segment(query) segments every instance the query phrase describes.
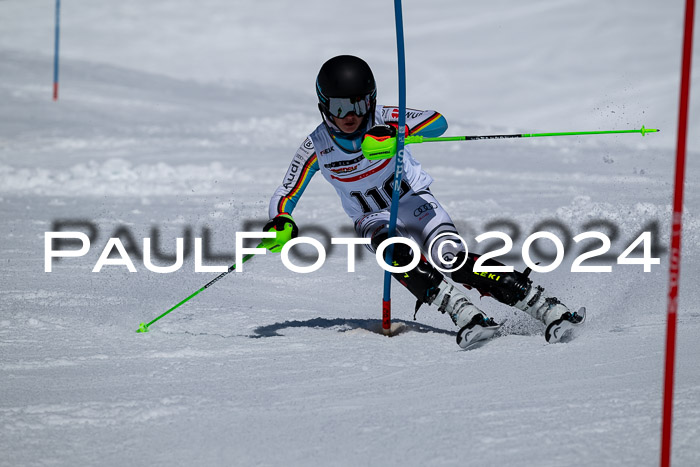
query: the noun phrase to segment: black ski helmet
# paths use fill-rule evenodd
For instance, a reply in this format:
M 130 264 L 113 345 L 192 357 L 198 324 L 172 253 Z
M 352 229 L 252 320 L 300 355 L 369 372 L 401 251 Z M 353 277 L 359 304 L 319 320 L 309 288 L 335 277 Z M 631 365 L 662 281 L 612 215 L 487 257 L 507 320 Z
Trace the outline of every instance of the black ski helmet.
M 316 88 L 319 109 L 331 135 L 336 141 L 340 138 L 344 140 L 353 141 L 351 147 L 342 147 L 355 153 L 359 148 L 355 143 L 369 128 L 373 122 L 376 105 L 376 83 L 372 72 L 368 64 L 363 60 L 357 57 L 349 55 L 340 55 L 330 59 L 323 64 L 318 74 L 316 82 Z M 348 135 L 334 129 L 332 117 L 344 118 L 351 111 L 364 119 L 356 134 Z
M 330 97 L 343 98 L 354 98 L 369 95 L 372 103 L 376 103 L 376 85 L 373 74 L 368 64 L 363 60 L 357 57 L 349 55 L 341 55 L 330 59 L 324 63 L 319 72 L 316 82 L 317 95 L 322 112 L 333 115 L 328 106 Z

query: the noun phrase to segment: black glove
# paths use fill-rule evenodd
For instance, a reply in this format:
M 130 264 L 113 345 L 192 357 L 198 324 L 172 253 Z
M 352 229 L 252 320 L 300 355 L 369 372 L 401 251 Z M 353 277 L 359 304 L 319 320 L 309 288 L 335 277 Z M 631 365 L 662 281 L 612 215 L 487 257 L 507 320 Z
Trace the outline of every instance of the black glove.
M 373 137 L 377 139 L 386 137 L 393 138 L 397 136 L 397 126 L 392 126 L 385 124 L 380 124 L 372 127 L 367 131 L 366 135 Z

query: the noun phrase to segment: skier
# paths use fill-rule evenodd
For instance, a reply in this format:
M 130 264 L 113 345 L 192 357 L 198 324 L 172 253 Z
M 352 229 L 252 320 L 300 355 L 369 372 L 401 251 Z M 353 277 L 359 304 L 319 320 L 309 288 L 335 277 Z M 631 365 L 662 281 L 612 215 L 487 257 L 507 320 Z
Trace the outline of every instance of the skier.
M 395 136 L 398 123 L 399 108 L 376 105 L 377 90 L 372 71 L 366 62 L 354 56 L 342 55 L 329 59 L 321 68 L 315 82 L 322 122 L 302 143 L 295 154 L 280 186 L 275 190 L 269 205 L 270 220 L 263 231 L 277 232 L 276 238 L 263 240 L 263 245 L 272 251 L 280 251 L 285 242 L 298 235 L 298 229 L 291 214 L 312 177 L 319 171 L 338 193 L 344 210 L 353 221 L 357 235 L 369 239 L 372 252 L 387 238 L 394 169 L 393 159 L 367 160 L 360 149 L 364 135 L 372 137 Z M 453 234 L 458 234 L 453 221 L 429 188 L 433 180 L 405 147 L 404 152 L 404 170 L 396 229 L 396 235 L 413 239 L 421 248 L 423 254 L 417 266 L 407 273 L 393 276 L 417 298 L 416 310 L 424 303 L 435 306 L 443 313 L 447 313 L 458 328 L 457 343 L 465 349 L 493 335 L 500 326 L 489 318 L 460 291 L 454 283 L 476 289 L 482 294 L 526 312 L 546 325 L 546 339 L 551 343 L 569 337 L 574 326 L 583 321 L 585 309 L 573 314 L 556 298 L 546 294 L 542 287 L 533 285 L 528 276 L 530 270 L 488 274 L 474 273 L 473 268 L 479 255 L 470 253 L 466 256 L 464 245 Z M 445 118 L 437 111 L 406 109 L 406 134 L 436 137 L 444 133 L 448 126 Z M 394 265 L 407 266 L 413 258 L 411 248 L 396 242 L 393 255 Z M 444 275 L 426 259 L 427 255 L 443 270 L 464 263 L 462 267 Z M 503 266 L 498 261 L 486 260 L 484 266 Z M 426 251 L 434 241 L 431 251 Z

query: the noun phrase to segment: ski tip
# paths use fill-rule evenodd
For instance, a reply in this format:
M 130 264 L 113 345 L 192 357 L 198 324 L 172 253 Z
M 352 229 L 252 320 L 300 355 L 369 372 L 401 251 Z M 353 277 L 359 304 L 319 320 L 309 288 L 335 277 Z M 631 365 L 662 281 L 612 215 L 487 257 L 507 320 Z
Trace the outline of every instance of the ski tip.
M 459 330 L 456 337 L 456 341 L 459 347 L 464 350 L 470 350 L 478 348 L 482 346 L 492 338 L 496 336 L 503 323 L 493 326 L 486 327 L 480 326 L 474 326 L 470 328 L 467 324 Z
M 145 333 L 149 331 L 148 325 L 145 323 L 140 323 L 139 327 L 136 332 L 139 333 Z

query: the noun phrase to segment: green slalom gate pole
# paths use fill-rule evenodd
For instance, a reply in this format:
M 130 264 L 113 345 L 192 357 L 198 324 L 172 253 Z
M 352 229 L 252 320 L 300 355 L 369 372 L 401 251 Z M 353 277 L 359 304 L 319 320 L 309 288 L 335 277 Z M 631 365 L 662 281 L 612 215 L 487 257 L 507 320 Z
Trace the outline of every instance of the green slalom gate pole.
M 529 133 L 517 134 L 478 135 L 470 136 L 438 137 L 429 138 L 418 135 L 405 136 L 405 144 L 415 144 L 431 142 L 465 141 L 522 138 L 564 136 L 637 133 L 644 136 L 648 133 L 653 133 L 661 131 L 657 129 L 648 129 L 642 126 L 641 129 L 627 130 L 581 131 L 571 132 Z M 362 151 L 367 159 L 381 159 L 393 157 L 396 152 L 396 138 L 375 138 L 368 136 L 362 141 Z
M 159 316 L 147 323 L 140 323 L 139 327 L 136 332 L 141 333 L 149 332 L 149 327 L 156 322 L 170 313 L 206 289 L 231 272 L 236 269 L 237 264 L 234 264 L 229 267 L 227 271 L 223 272 L 218 276 L 202 287 Z M 242 258 L 241 265 L 256 255 L 252 254 L 247 254 Z M 256 248 L 262 247 L 264 243 L 260 243 Z

